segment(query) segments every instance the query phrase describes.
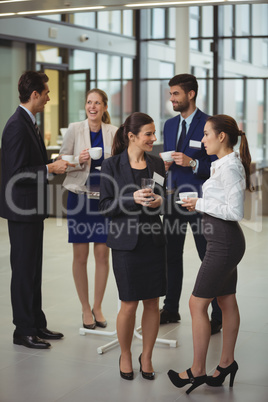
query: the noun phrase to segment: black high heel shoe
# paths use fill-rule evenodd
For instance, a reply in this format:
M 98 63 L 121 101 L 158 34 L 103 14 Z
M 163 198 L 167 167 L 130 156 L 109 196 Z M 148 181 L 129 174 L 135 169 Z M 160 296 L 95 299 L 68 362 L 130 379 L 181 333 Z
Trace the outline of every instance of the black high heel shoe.
M 133 371 L 126 373 L 127 372 L 122 372 L 120 368 L 121 355 L 120 354 L 119 361 L 119 365 L 120 375 L 123 379 L 128 380 L 133 380 L 134 376 L 134 372 Z
M 82 316 L 83 327 L 87 329 L 91 329 L 91 330 L 95 329 L 96 325 L 96 323 L 95 322 L 91 324 L 85 324 L 83 320 L 83 313 Z
M 217 366 L 217 370 L 221 373 L 219 375 L 215 377 L 211 376 L 207 376 L 207 382 L 206 380 L 207 385 L 214 387 L 217 387 L 222 385 L 226 377 L 226 376 L 230 374 L 230 378 L 229 387 L 233 387 L 234 380 L 236 373 L 238 369 L 238 365 L 236 361 L 235 360 L 232 364 L 225 368 L 223 368 L 219 366 Z
M 181 388 L 188 384 L 192 384 L 192 385 L 186 392 L 186 394 L 190 394 L 191 390 L 192 391 L 199 386 L 205 383 L 206 383 L 207 375 L 200 376 L 198 377 L 194 377 L 192 373 L 190 367 L 189 369 L 185 371 L 187 372 L 189 378 L 187 379 L 183 379 L 179 377 L 179 373 L 175 372 L 176 371 L 171 370 L 167 373 L 171 381 L 176 387 Z
M 96 318 L 95 314 L 93 309 L 92 308 L 92 313 L 95 319 L 95 322 L 96 326 L 103 328 L 106 328 L 107 327 L 107 323 L 106 319 L 105 321 L 97 321 Z
M 142 370 L 142 366 L 141 359 L 142 354 L 141 354 L 138 359 L 140 364 L 140 372 L 142 373 L 142 377 L 145 379 L 150 380 L 154 380 L 155 378 L 155 372 L 145 372 Z

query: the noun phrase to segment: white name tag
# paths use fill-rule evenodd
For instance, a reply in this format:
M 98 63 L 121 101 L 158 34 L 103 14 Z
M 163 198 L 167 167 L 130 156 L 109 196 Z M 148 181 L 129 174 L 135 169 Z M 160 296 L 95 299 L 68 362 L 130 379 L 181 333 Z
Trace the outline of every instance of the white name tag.
M 200 141 L 192 140 L 190 140 L 189 145 L 189 147 L 194 148 L 201 149 L 202 144 L 201 143 Z
M 159 173 L 154 172 L 153 177 L 154 181 L 160 185 L 161 186 L 163 186 L 165 178 L 158 174 Z

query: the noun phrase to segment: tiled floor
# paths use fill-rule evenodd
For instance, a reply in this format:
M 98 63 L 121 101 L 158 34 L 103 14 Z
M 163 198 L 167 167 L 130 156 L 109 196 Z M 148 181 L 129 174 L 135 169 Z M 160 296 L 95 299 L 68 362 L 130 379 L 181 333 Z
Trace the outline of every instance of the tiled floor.
M 45 221 L 45 242 L 43 285 L 43 303 L 50 329 L 62 331 L 65 336 L 64 340 L 54 341 L 51 350 L 33 350 L 13 345 L 12 340 L 13 327 L 11 313 L 9 288 L 10 284 L 9 249 L 6 222 L 0 219 L 0 306 L 1 318 L 0 343 L 0 402 L 107 402 L 169 402 L 173 401 L 230 402 L 268 402 L 268 291 L 267 251 L 268 243 L 268 220 L 266 216 L 259 227 L 242 225 L 247 241 L 247 252 L 239 267 L 239 281 L 237 294 L 241 316 L 241 326 L 236 351 L 236 358 L 239 368 L 233 389 L 229 389 L 228 381 L 221 387 L 214 389 L 204 385 L 200 387 L 187 396 L 184 389 L 177 389 L 170 382 L 166 374 L 169 368 L 182 371 L 191 365 L 192 355 L 191 321 L 188 306 L 188 300 L 199 265 L 191 234 L 187 238 L 185 252 L 185 268 L 184 285 L 180 311 L 182 318 L 181 323 L 160 326 L 159 337 L 178 340 L 178 348 L 173 348 L 159 344 L 155 346 L 153 360 L 157 380 L 149 382 L 143 379 L 138 370 L 138 357 L 141 351 L 141 340 L 134 338 L 132 349 L 135 375 L 134 381 L 129 382 L 120 378 L 118 369 L 119 347 L 114 347 L 101 355 L 97 353 L 97 348 L 115 339 L 115 336 L 104 336 L 88 334 L 84 336 L 78 335 L 81 324 L 81 310 L 74 287 L 71 270 L 72 256 L 72 247 L 67 242 L 66 222 L 58 222 L 52 218 Z M 108 322 L 107 331 L 113 331 L 115 327 L 117 304 L 117 293 L 112 271 L 111 272 L 103 306 L 103 310 Z M 216 334 L 211 339 L 207 362 L 207 372 L 212 373 L 219 361 L 222 334 Z M 93 262 L 91 253 L 89 264 L 89 271 L 91 290 L 93 281 Z M 140 307 L 137 316 L 137 327 L 140 323 L 141 311 Z

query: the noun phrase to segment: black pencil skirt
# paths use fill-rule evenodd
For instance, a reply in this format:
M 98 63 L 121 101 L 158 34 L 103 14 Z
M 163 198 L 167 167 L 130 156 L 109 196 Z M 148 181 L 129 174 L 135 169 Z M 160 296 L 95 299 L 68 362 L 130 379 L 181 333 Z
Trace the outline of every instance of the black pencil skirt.
M 236 293 L 237 275 L 237 266 L 244 254 L 245 250 L 245 238 L 238 222 L 232 221 L 226 221 L 204 214 L 203 226 L 204 234 L 207 241 L 206 253 L 198 273 L 193 292 L 193 296 L 204 298 L 212 298 Z
M 117 250 L 112 249 L 112 253 L 113 269 L 117 285 L 120 300 L 125 301 L 136 301 L 157 298 L 166 294 L 166 249 L 165 245 L 161 246 L 156 246 L 153 241 L 151 234 L 147 235 L 140 233 L 139 236 L 137 245 L 134 250 L 129 251 Z

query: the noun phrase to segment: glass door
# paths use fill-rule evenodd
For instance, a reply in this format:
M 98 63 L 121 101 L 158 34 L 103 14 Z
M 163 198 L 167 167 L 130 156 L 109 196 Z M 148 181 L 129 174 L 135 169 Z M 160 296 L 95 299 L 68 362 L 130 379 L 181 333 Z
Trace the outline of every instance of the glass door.
M 85 109 L 85 99 L 87 91 L 90 89 L 90 70 L 67 70 L 66 66 L 46 64 L 40 64 L 40 70 L 46 73 L 49 78 L 49 82 L 48 83 L 50 91 L 49 95 L 50 100 L 46 105 L 43 114 L 38 114 L 37 116 L 39 125 L 44 136 L 44 140 L 45 144 L 48 149 L 59 149 L 62 143 L 63 137 L 70 122 L 80 121 L 86 118 Z
M 63 110 L 62 108 L 63 116 L 62 121 L 65 128 L 72 122 L 81 121 L 86 118 L 85 108 L 86 98 L 86 94 L 90 87 L 90 70 L 69 70 L 63 72 L 62 89 L 62 100 Z

